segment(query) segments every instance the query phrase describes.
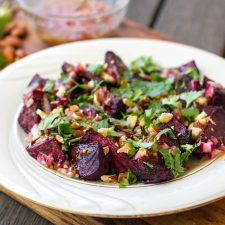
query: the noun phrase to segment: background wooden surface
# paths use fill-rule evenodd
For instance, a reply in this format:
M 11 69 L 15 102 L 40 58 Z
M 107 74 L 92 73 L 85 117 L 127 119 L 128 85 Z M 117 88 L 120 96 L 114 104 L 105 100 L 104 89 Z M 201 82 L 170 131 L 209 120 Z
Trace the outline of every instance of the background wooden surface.
M 221 56 L 225 57 L 225 0 L 140 0 L 132 0 L 128 12 L 128 17 L 144 25 L 171 36 L 175 41 L 199 47 L 215 53 Z M 127 225 L 145 225 L 149 224 L 154 225 L 212 225 L 225 225 L 225 201 L 223 200 L 197 210 L 193 210 L 189 212 L 156 218 L 145 219 L 141 220 L 121 220 L 99 219 L 95 220 L 88 218 L 82 220 L 82 225 L 86 224 L 101 225 L 105 224 L 110 225 Z M 52 224 L 24 206 L 21 205 L 4 194 L 0 191 L 0 225 L 21 225 L 25 224 L 32 225 L 43 225 Z M 50 220 L 56 224 L 71 224 L 72 219 L 69 216 L 62 221 L 57 221 L 53 218 Z M 147 30 L 140 28 L 138 33 L 141 38 L 150 33 Z M 81 224 L 79 219 L 77 220 L 73 220 L 74 224 Z M 46 215 L 47 211 L 42 213 L 42 216 L 50 217 Z M 36 207 L 36 213 L 41 213 Z M 134 36 L 134 33 L 130 33 L 129 36 Z

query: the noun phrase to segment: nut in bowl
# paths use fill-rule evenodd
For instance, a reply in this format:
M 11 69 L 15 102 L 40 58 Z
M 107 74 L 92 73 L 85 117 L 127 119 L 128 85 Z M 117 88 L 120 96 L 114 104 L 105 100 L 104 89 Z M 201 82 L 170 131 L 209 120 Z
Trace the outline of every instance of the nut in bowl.
M 129 0 L 65 0 L 67 1 L 54 0 L 46 1 L 42 0 L 38 1 L 18 0 L 20 6 L 33 21 L 36 28 L 42 39 L 49 44 L 56 44 L 79 40 L 92 39 L 107 36 L 113 32 L 118 27 L 125 15 Z

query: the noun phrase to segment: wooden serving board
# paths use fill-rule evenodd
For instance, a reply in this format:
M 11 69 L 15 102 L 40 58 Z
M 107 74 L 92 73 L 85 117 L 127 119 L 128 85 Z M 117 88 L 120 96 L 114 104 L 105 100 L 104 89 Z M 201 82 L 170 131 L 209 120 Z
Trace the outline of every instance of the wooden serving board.
M 7 189 L 0 185 L 0 190 L 22 204 L 28 207 L 43 217 L 55 224 L 66 225 L 70 224 L 75 225 L 134 225 L 202 225 L 225 225 L 225 199 L 220 200 L 211 204 L 197 209 L 193 209 L 190 211 L 180 213 L 176 213 L 172 215 L 168 215 L 159 217 L 146 218 L 138 219 L 116 219 L 96 218 L 84 216 L 76 215 L 69 213 L 62 212 L 41 206 L 27 199 L 22 197 Z M 171 41 L 173 40 L 165 35 L 144 27 L 137 24 L 129 20 L 125 20 L 121 25 L 114 33 L 113 37 L 135 37 L 166 40 Z M 25 43 L 25 47 L 28 53 L 31 53 L 36 51 L 47 47 L 38 37 L 35 32 L 31 29 L 30 34 Z

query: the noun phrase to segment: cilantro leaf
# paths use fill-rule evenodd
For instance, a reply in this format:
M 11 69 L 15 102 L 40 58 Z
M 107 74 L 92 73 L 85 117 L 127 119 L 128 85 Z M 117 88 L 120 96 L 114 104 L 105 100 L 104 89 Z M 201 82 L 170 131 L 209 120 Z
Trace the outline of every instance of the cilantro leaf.
M 113 129 L 111 131 L 110 129 L 107 133 L 108 136 L 116 137 L 120 137 L 123 135 L 121 133 L 116 131 Z
M 131 62 L 131 66 L 132 70 L 134 70 L 136 72 L 142 73 L 142 74 L 146 72 L 146 73 L 150 73 L 156 71 L 161 70 L 161 69 L 158 65 L 154 64 L 151 57 L 146 56 L 142 56 L 140 57 L 135 60 Z
M 163 135 L 168 135 L 169 137 L 169 138 L 173 139 L 177 139 L 171 128 L 166 128 L 162 130 L 156 135 L 154 140 L 156 141 L 160 139 L 159 138 Z
M 109 128 L 109 119 L 107 118 L 105 119 L 104 119 L 98 122 L 93 125 L 92 126 L 93 129 L 97 131 L 98 129 L 103 128 Z
M 199 114 L 199 110 L 198 109 L 194 107 L 189 107 L 191 108 L 186 108 L 181 110 L 181 112 L 182 116 L 186 118 L 189 122 L 192 122 L 197 115 Z
M 138 148 L 151 148 L 153 146 L 154 142 L 148 142 L 136 141 L 129 139 L 126 140 L 131 143 L 133 147 Z
M 66 82 L 69 78 L 69 77 L 66 73 L 62 72 L 61 72 L 60 76 L 60 80 L 63 82 Z
M 43 91 L 50 92 L 51 92 L 51 91 L 53 88 L 55 84 L 55 80 L 50 79 L 48 80 L 47 81 L 44 87 L 43 86 Z
M 128 152 L 128 157 L 131 158 L 136 155 L 137 151 L 135 148 L 131 148 Z
M 128 168 L 127 177 L 124 178 L 120 181 L 119 186 L 121 188 L 123 188 L 129 185 L 131 185 L 137 183 L 138 180 L 136 176 L 132 171 L 133 170 L 129 169 Z
M 74 131 L 75 132 L 70 123 L 67 119 L 63 119 L 59 122 L 58 127 L 58 131 L 59 135 L 63 136 L 64 137 L 70 137 L 74 135 Z
M 181 159 L 182 163 L 185 163 L 189 158 L 192 153 L 198 146 L 198 144 L 191 145 L 189 144 L 185 144 L 187 145 L 182 145 L 180 146 L 183 151 L 186 151 L 181 154 Z
M 194 80 L 199 81 L 200 80 L 200 76 L 199 72 L 195 69 L 191 67 L 189 67 L 185 70 L 184 74 L 185 72 L 185 75 L 192 77 Z
M 4 28 L 11 18 L 12 16 L 12 10 L 9 6 L 8 7 L 9 3 L 5 1 L 0 8 L 0 37 L 2 37 L 4 30 Z
M 91 65 L 87 68 L 87 72 L 88 71 L 94 74 L 95 75 L 101 75 L 101 73 L 105 70 L 103 65 L 99 64 L 93 64 L 95 65 Z
M 129 125 L 128 121 L 119 119 L 111 118 L 109 118 L 110 123 L 115 124 L 113 125 L 124 126 L 128 126 Z
M 185 101 L 186 101 L 186 108 L 188 108 L 193 101 L 194 101 L 203 94 L 203 91 L 192 91 L 188 92 L 185 92 L 180 94 L 180 98 Z
M 167 97 L 169 98 L 163 98 L 162 100 L 162 104 L 165 105 L 169 105 L 172 109 L 177 108 L 182 108 L 181 102 L 179 102 L 179 98 L 181 98 L 177 95 L 173 95 L 171 96 Z
M 184 172 L 184 167 L 182 165 L 181 156 L 181 152 L 178 147 L 175 151 L 175 156 L 171 155 L 173 154 L 167 150 L 160 147 L 158 147 L 158 150 L 162 155 L 164 159 L 166 167 L 171 170 L 174 176 L 175 177 L 179 176 L 179 174 Z
M 119 77 L 120 81 L 124 80 L 129 81 L 132 79 L 133 72 L 130 70 L 126 70 L 128 71 L 123 72 L 120 77 L 120 79 Z
M 149 169 L 153 169 L 154 167 L 151 163 L 145 162 L 143 162 Z
M 41 121 L 38 126 L 38 129 L 39 131 L 48 129 L 52 128 L 57 127 L 59 123 L 61 120 L 60 115 L 59 117 L 59 113 L 55 113 L 55 114 L 48 116 Z
M 152 98 L 159 96 L 159 95 L 168 91 L 172 88 L 171 87 L 172 82 L 169 80 L 162 81 L 158 82 L 150 82 L 137 79 L 133 79 L 131 83 L 131 87 L 134 89 L 141 89 L 144 94 L 145 92 L 145 95 L 150 96 Z

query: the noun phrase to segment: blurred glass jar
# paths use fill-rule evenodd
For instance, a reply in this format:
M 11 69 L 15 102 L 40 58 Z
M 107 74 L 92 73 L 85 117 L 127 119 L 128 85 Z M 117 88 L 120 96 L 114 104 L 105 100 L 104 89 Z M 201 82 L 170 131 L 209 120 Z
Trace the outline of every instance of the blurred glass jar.
M 56 44 L 68 42 L 76 40 L 81 40 L 90 39 L 108 36 L 119 26 L 125 15 L 129 1 L 130 0 L 46 0 L 17 0 L 20 6 L 32 20 L 41 38 L 49 44 Z

